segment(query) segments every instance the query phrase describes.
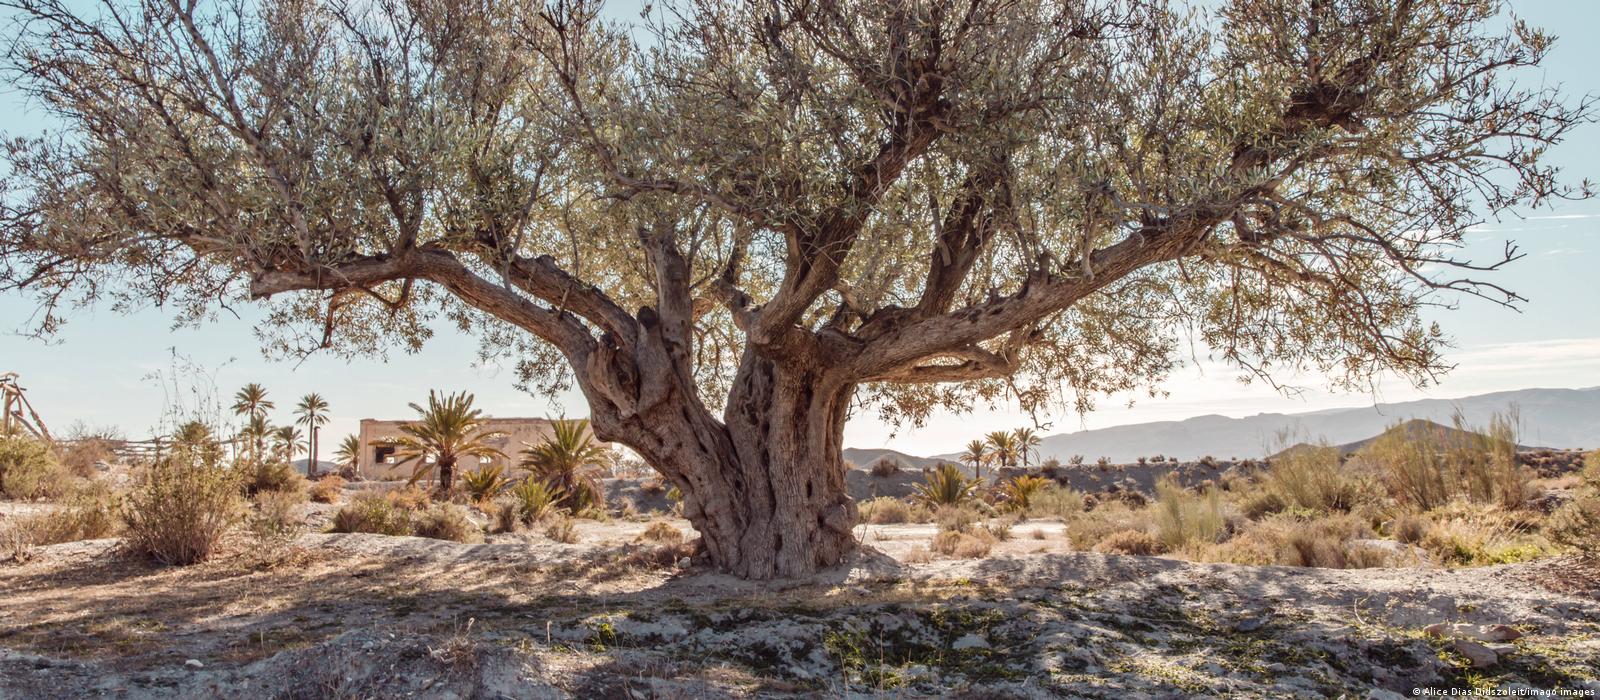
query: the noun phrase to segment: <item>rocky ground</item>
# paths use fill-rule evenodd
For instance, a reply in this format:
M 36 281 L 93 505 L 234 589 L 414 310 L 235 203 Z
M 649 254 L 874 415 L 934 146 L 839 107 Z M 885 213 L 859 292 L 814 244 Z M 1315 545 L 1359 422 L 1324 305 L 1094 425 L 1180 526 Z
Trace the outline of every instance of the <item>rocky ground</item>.
M 0 564 L 0 698 L 304 697 L 645 698 L 867 696 L 944 697 L 1410 697 L 1416 687 L 1600 691 L 1600 604 L 1595 563 L 1569 560 L 1452 571 L 1409 569 L 1328 570 L 1214 565 L 1066 551 L 1057 523 L 1025 523 L 987 560 L 925 560 L 926 525 L 871 526 L 860 533 L 869 547 L 852 565 L 805 580 L 755 584 L 690 567 L 635 539 L 644 523 L 584 521 L 576 544 L 558 544 L 531 534 L 475 544 L 371 535 L 304 535 L 289 552 L 267 557 L 241 540 L 213 562 L 182 568 L 161 567 L 124 555 L 110 539 L 41 547 L 27 563 Z

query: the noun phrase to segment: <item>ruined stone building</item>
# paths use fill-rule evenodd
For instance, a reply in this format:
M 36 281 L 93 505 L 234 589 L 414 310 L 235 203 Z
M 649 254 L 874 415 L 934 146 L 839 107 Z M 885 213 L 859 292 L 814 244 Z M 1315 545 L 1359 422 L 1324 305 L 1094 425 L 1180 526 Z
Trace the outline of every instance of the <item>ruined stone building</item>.
M 367 479 L 403 479 L 411 476 L 416 463 L 400 464 L 394 447 L 386 442 L 404 436 L 400 426 L 411 421 L 364 419 L 360 421 L 358 438 L 361 446 L 358 467 L 360 476 Z M 488 418 L 483 425 L 482 431 L 503 433 L 503 436 L 488 441 L 506 455 L 507 459 L 497 458 L 483 462 L 474 457 L 463 456 L 458 463 L 457 474 L 475 471 L 491 463 L 500 463 L 509 471 L 514 470 L 520 460 L 520 454 L 529 444 L 538 445 L 553 433 L 552 421 L 541 418 Z

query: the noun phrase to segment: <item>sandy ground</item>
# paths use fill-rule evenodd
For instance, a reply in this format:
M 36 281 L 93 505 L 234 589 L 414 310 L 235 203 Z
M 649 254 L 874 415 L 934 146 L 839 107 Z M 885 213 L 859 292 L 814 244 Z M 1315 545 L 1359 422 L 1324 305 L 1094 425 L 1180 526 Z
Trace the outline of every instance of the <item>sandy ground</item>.
M 866 547 L 852 564 L 805 580 L 754 583 L 679 564 L 673 552 L 635 541 L 645 522 L 578 522 L 579 542 L 563 545 L 536 534 L 498 535 L 482 545 L 375 535 L 307 534 L 282 555 L 266 556 L 241 538 L 210 563 L 165 568 L 124 554 L 113 539 L 39 547 L 31 561 L 0 566 L 0 698 L 195 697 L 697 698 L 702 697 L 1155 697 L 1410 697 L 1414 687 L 1482 687 L 1600 690 L 1600 604 L 1593 589 L 1569 584 L 1593 573 L 1594 564 L 1565 561 L 1458 571 L 1402 569 L 1347 571 L 1218 565 L 1068 551 L 1059 522 L 1025 522 L 985 560 L 901 561 L 934 534 L 932 525 L 871 525 L 857 530 Z M 1511 626 L 1521 638 L 1489 645 L 1498 657 L 1493 666 L 1473 670 L 1454 642 L 1421 631 L 1437 622 Z

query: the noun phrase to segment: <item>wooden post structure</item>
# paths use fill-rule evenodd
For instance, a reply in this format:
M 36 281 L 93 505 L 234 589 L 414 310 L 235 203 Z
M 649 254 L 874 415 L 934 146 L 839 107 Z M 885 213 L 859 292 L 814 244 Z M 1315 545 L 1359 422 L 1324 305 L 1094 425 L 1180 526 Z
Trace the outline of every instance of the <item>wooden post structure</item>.
M 0 373 L 0 408 L 3 408 L 3 416 L 0 416 L 0 433 L 8 434 L 24 431 L 48 443 L 54 443 L 45 425 L 26 397 L 25 392 L 17 382 L 18 373 L 12 372 Z

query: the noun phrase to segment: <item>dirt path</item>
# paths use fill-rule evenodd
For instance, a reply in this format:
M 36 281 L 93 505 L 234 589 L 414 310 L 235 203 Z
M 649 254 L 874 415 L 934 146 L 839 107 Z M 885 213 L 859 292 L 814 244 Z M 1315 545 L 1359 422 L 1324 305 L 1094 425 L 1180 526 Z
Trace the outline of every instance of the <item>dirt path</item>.
M 42 547 L 28 564 L 0 567 L 0 697 L 601 697 L 838 696 L 846 691 L 900 697 L 1173 697 L 1212 693 L 1233 696 L 1410 696 L 1414 686 L 1465 687 L 1469 684 L 1548 689 L 1600 689 L 1600 602 L 1581 593 L 1556 593 L 1540 583 L 1563 570 L 1556 563 L 1450 571 L 1380 569 L 1348 571 L 1196 564 L 1164 559 L 1073 553 L 1030 554 L 1027 545 L 985 560 L 904 564 L 883 553 L 867 552 L 852 566 L 807 580 L 761 585 L 703 572 L 678 570 L 613 526 L 571 546 L 534 539 L 473 545 L 369 535 L 307 535 L 288 559 L 270 567 L 246 550 L 189 568 L 163 568 L 119 555 L 113 540 Z M 1421 632 L 1437 622 L 1509 625 L 1525 636 L 1501 646 L 1494 667 L 1471 671 L 1450 642 Z M 908 527 L 878 530 L 879 545 L 892 554 L 917 537 Z

